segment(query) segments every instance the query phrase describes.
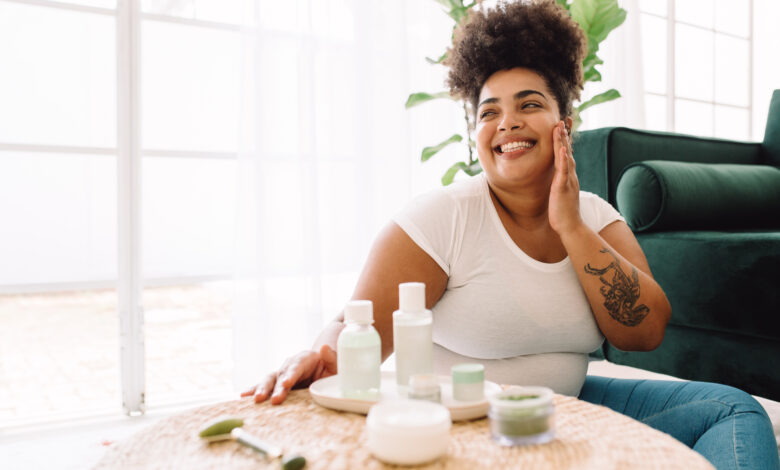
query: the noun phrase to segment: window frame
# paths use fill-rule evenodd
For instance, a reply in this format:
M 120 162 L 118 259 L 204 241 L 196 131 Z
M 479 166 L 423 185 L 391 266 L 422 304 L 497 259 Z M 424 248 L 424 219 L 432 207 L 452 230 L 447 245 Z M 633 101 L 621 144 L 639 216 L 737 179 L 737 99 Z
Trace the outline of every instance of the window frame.
M 46 0 L 0 0 L 0 2 L 13 3 L 64 10 L 86 14 L 96 14 L 114 17 L 116 22 L 116 115 L 117 135 L 115 147 L 60 145 L 45 145 L 30 143 L 0 142 L 0 151 L 15 151 L 19 152 L 98 155 L 117 158 L 117 193 L 118 197 L 117 218 L 118 237 L 117 254 L 117 283 L 120 348 L 119 372 L 121 379 L 121 396 L 124 412 L 131 416 L 145 413 L 145 376 L 144 317 L 142 302 L 143 291 L 141 217 L 142 162 L 145 157 L 201 158 L 216 159 L 238 159 L 238 152 L 146 149 L 141 146 L 141 27 L 144 21 L 165 22 L 240 33 L 254 28 L 240 25 L 142 12 L 139 0 L 117 0 L 115 9 Z M 36 285 L 36 290 L 46 290 L 47 285 Z M 77 286 L 88 285 L 95 284 L 88 281 Z M 60 287 L 49 284 L 49 288 Z
M 666 98 L 666 125 L 664 130 L 668 132 L 679 132 L 675 117 L 676 115 L 677 99 L 695 103 L 707 104 L 712 106 L 711 123 L 712 133 L 708 137 L 716 137 L 716 107 L 719 106 L 744 110 L 747 114 L 747 126 L 746 139 L 751 139 L 753 134 L 753 107 L 754 103 L 753 90 L 754 20 L 754 0 L 747 0 L 748 16 L 748 35 L 745 37 L 718 30 L 715 25 L 709 28 L 682 21 L 676 19 L 675 12 L 676 0 L 666 0 L 666 15 L 645 11 L 640 8 L 638 13 L 651 17 L 666 20 L 666 93 L 661 93 L 648 91 L 644 91 L 644 97 L 651 96 Z M 716 101 L 714 88 L 715 74 L 713 68 L 713 95 L 711 100 L 694 99 L 677 95 L 675 83 L 676 79 L 676 28 L 678 24 L 713 33 L 713 50 L 716 42 L 715 35 L 719 35 L 748 41 L 747 94 L 747 106 L 742 106 Z

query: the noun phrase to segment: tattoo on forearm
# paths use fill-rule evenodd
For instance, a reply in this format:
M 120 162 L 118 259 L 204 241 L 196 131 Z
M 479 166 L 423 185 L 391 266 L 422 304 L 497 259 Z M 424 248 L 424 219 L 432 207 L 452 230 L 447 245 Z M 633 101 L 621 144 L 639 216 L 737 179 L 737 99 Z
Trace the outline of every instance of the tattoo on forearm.
M 637 271 L 633 266 L 630 277 L 623 271 L 617 258 L 609 249 L 604 248 L 599 252 L 610 254 L 615 260 L 602 269 L 594 268 L 588 263 L 584 268 L 585 272 L 589 274 L 600 276 L 600 281 L 605 285 L 599 290 L 605 298 L 604 305 L 611 317 L 626 326 L 638 326 L 649 313 L 649 308 L 643 304 L 635 306 L 640 296 L 640 289 Z M 611 280 L 607 280 L 607 273 L 612 270 Z

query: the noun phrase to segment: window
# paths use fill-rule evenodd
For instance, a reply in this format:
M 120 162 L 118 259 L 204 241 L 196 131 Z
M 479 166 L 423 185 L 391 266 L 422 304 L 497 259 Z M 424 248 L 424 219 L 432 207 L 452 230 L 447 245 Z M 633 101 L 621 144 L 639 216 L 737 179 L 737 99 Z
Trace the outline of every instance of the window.
M 0 159 L 0 211 L 3 215 L 0 276 L 0 417 L 3 426 L 120 410 L 123 396 L 129 411 L 137 411 L 144 399 L 152 406 L 222 395 L 232 391 L 231 282 L 236 199 L 235 188 L 242 22 L 254 18 L 251 1 L 80 0 L 0 0 Z M 143 239 L 136 273 L 142 273 L 142 288 L 132 301 L 144 307 L 144 329 L 132 327 L 132 313 L 122 311 L 120 286 L 129 276 L 118 264 L 118 251 Z M 119 205 L 142 204 L 142 235 L 134 240 Z M 129 180 L 125 157 L 140 162 L 142 186 L 124 194 L 120 189 Z M 120 359 L 120 340 L 143 353 L 144 364 Z
M 4 222 L 0 234 L 0 345 L 0 421 L 5 427 L 37 420 L 66 419 L 71 415 L 120 409 L 117 319 L 116 266 L 117 233 L 116 32 L 115 1 L 52 3 L 53 7 L 43 2 L 0 1 L 0 182 L 0 212 Z M 72 294 L 73 289 L 89 290 L 77 296 Z
M 670 0 L 663 2 L 652 0 L 640 0 L 647 128 L 651 129 L 743 140 L 749 140 L 753 134 L 752 123 L 752 51 L 753 47 L 752 24 L 753 0 L 738 2 L 723 0 Z

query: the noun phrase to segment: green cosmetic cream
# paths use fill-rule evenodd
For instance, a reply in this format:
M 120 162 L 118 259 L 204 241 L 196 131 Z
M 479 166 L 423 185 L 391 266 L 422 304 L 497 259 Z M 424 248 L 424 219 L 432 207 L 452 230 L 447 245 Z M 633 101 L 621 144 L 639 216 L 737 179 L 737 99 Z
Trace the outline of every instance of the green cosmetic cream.
M 513 387 L 493 395 L 489 397 L 490 407 L 488 415 L 490 422 L 491 435 L 495 441 L 502 445 L 512 446 L 517 445 L 538 444 L 549 442 L 554 437 L 553 422 L 553 416 L 554 408 L 552 402 L 553 391 L 548 388 L 525 386 L 523 387 Z

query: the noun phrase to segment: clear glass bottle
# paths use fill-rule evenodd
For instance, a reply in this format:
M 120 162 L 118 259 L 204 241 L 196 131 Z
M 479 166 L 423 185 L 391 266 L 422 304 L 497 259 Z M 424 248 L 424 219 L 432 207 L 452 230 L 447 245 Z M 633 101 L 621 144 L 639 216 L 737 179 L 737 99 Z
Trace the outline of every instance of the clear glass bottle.
M 380 368 L 381 362 L 381 340 L 373 325 L 373 310 L 371 301 L 349 301 L 346 306 L 344 312 L 344 320 L 346 325 L 339 335 L 337 343 L 337 362 L 339 385 L 343 396 L 348 398 L 369 399 L 378 398 L 381 382 Z
M 425 308 L 425 283 L 414 282 L 399 284 L 399 309 L 393 315 L 393 336 L 395 356 L 397 385 L 404 387 L 408 386 L 410 377 L 416 374 L 433 374 L 433 366 L 432 313 Z

